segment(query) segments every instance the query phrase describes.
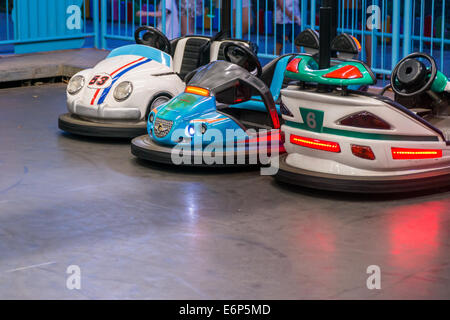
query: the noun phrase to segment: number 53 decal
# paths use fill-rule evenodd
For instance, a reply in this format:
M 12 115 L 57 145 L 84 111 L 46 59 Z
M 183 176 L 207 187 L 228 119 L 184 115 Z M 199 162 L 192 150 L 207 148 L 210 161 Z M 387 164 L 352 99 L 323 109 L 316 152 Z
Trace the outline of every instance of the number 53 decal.
M 96 74 L 98 75 L 94 75 L 89 82 L 88 86 L 91 88 L 96 89 L 100 89 L 108 87 L 111 83 L 111 77 L 107 74 Z

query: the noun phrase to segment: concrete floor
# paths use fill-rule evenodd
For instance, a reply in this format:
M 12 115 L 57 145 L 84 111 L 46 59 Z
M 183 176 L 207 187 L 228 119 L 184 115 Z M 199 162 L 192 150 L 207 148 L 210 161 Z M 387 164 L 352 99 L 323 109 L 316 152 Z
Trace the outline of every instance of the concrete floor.
M 258 171 L 227 171 L 181 170 L 138 162 L 130 153 L 129 142 L 82 139 L 63 134 L 57 128 L 57 115 L 65 111 L 64 84 L 0 90 L 0 299 L 97 299 L 101 298 L 188 299 L 223 299 L 386 298 L 450 298 L 450 191 L 418 196 L 378 197 L 345 196 L 280 186 L 269 177 L 260 176 Z M 381 290 L 368 290 L 366 286 L 366 268 L 370 265 L 379 265 L 382 271 Z M 82 290 L 67 290 L 66 285 L 68 265 L 78 265 L 81 269 Z

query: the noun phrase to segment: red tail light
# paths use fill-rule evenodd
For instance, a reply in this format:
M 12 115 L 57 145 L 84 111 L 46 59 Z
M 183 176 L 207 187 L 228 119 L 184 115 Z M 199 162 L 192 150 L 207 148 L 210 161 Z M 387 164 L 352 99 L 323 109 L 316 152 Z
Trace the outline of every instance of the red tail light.
M 352 153 L 356 156 L 360 158 L 371 160 L 375 160 L 375 155 L 370 147 L 368 146 L 352 145 L 351 147 Z
M 290 61 L 286 68 L 286 71 L 289 71 L 294 73 L 298 73 L 298 65 L 301 60 L 301 58 L 295 58 L 291 61 Z
M 348 116 L 338 121 L 338 124 L 341 125 L 362 128 L 373 129 L 390 130 L 391 128 L 390 124 L 385 121 L 377 116 L 371 113 L 366 111 L 362 111 Z
M 203 88 L 192 86 L 187 86 L 185 90 L 186 93 L 190 93 L 202 96 L 209 96 L 210 94 L 209 90 Z
M 325 151 L 337 153 L 341 152 L 340 146 L 338 143 L 334 142 L 326 141 L 317 139 L 313 139 L 299 136 L 295 135 L 290 135 L 290 142 L 294 144 L 309 148 Z
M 443 152 L 442 154 L 442 150 L 438 149 L 421 149 L 399 148 L 394 148 L 393 146 L 392 151 L 392 156 L 394 160 L 406 160 L 425 159 L 429 159 L 442 158 Z

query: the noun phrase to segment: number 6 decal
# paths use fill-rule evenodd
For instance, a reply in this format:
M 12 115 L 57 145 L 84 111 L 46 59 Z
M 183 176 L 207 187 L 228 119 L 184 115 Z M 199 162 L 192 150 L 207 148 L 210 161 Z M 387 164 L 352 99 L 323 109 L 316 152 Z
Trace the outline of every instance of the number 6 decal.
M 306 122 L 308 126 L 312 129 L 315 129 L 317 126 L 316 117 L 315 113 L 311 112 L 310 111 L 307 115 L 307 120 Z
M 324 116 L 324 112 L 320 110 L 309 109 L 305 108 L 300 108 L 300 112 L 302 117 L 305 124 L 305 129 L 316 132 L 322 132 Z

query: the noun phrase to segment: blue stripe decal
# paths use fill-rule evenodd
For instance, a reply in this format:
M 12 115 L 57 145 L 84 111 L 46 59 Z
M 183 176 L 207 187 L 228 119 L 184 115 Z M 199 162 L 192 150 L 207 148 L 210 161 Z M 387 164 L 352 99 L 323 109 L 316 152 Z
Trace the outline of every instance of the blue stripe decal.
M 112 87 L 119 78 L 126 73 L 131 70 L 139 66 L 149 62 L 153 60 L 151 59 L 147 59 L 143 61 L 129 67 L 125 69 L 119 73 L 115 76 L 114 77 L 112 82 L 110 86 L 105 89 L 104 90 L 101 95 L 97 103 L 97 105 L 102 104 L 107 96 Z

